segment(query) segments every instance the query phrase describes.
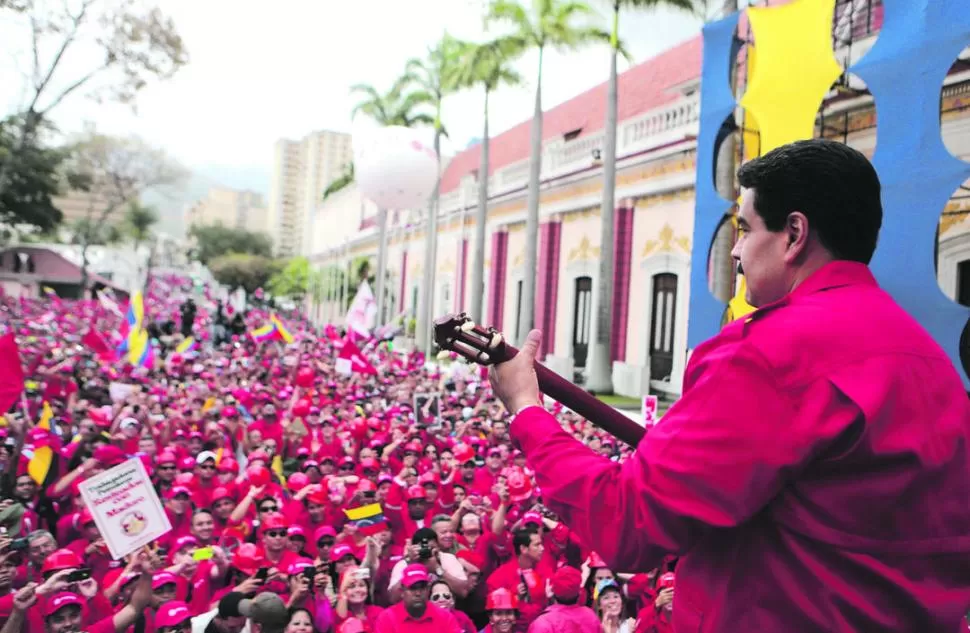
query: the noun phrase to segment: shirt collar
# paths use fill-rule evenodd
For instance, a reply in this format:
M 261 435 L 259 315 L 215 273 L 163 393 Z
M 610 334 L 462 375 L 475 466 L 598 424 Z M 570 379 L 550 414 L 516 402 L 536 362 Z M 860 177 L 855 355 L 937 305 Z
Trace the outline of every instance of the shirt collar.
M 768 312 L 774 309 L 788 304 L 794 299 L 827 290 L 852 285 L 876 286 L 877 282 L 866 264 L 852 261 L 838 260 L 827 264 L 817 270 L 790 292 L 779 300 L 768 304 L 757 310 L 752 317 Z

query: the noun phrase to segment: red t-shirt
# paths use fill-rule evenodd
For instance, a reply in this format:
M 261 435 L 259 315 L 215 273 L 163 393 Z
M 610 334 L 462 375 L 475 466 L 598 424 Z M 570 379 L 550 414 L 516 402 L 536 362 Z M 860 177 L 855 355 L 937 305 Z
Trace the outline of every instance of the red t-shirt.
M 403 602 L 399 602 L 381 613 L 376 622 L 373 633 L 463 633 L 453 614 L 433 604 L 428 603 L 425 612 L 420 618 L 414 618 L 407 611 Z

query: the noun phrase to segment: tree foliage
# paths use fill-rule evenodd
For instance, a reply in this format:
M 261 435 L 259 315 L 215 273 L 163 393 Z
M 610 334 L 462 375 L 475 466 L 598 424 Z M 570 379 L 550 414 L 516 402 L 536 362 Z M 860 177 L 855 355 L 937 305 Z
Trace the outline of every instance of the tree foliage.
M 371 85 L 358 84 L 351 87 L 351 92 L 361 98 L 352 111 L 352 115 L 363 114 L 369 117 L 382 126 L 394 126 L 413 127 L 419 125 L 434 125 L 435 117 L 427 112 L 427 106 L 432 102 L 429 93 L 412 90 L 412 77 L 405 76 L 400 79 L 385 93 L 381 93 Z
M 270 280 L 280 269 L 280 263 L 266 256 L 240 253 L 230 253 L 212 259 L 208 264 L 209 269 L 218 283 L 229 286 L 232 290 L 241 287 L 248 293 L 253 293 L 256 289 L 266 287 Z
M 50 231 L 62 221 L 62 212 L 53 205 L 53 198 L 59 194 L 62 183 L 61 167 L 68 153 L 66 149 L 51 149 L 33 143 L 21 149 L 18 159 L 11 164 L 8 178 L 9 186 L 0 191 L 0 221 L 6 224 L 20 224 L 34 226 L 43 231 Z M 0 124 L 0 157 L 10 156 L 17 143 L 16 135 L 19 122 L 13 118 Z M 86 180 L 70 173 L 71 184 L 84 189 L 88 184 Z
M 355 179 L 355 164 L 351 162 L 344 166 L 343 173 L 336 179 L 327 186 L 323 193 L 322 199 L 325 200 L 334 194 L 349 186 Z
M 159 220 L 159 215 L 154 207 L 142 205 L 137 201 L 132 201 L 128 206 L 125 212 L 124 221 L 124 227 L 125 231 L 132 239 L 135 251 L 137 252 L 139 245 L 147 241 L 150 237 L 152 228 L 156 225 Z
M 188 234 L 196 240 L 197 259 L 204 264 L 208 264 L 217 258 L 233 253 L 260 256 L 268 258 L 272 255 L 272 241 L 267 235 L 225 226 L 221 224 L 213 225 L 192 225 Z
M 306 295 L 315 276 L 308 260 L 304 257 L 291 258 L 269 281 L 268 289 L 274 296 L 281 297 L 300 298 Z

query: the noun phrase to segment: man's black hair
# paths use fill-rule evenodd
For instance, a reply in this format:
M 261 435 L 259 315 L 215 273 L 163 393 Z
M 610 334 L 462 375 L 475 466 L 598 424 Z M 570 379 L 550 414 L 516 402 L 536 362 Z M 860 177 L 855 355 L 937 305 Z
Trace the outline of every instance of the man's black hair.
M 539 534 L 538 530 L 530 524 L 530 525 L 520 527 L 513 531 L 513 545 L 515 556 L 521 555 L 521 549 L 531 547 L 531 538 L 533 534 Z
M 742 166 L 738 173 L 740 185 L 755 192 L 754 207 L 770 231 L 782 231 L 790 212 L 802 212 L 823 246 L 837 259 L 869 263 L 875 250 L 882 221 L 881 186 L 875 169 L 862 153 L 844 144 L 824 139 L 813 139 L 782 146 Z

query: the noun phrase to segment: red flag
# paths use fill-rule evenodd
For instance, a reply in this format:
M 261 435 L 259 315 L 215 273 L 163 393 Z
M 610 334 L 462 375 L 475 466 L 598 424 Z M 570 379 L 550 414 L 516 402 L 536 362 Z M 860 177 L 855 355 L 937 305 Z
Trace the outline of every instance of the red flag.
M 115 350 L 111 347 L 100 333 L 93 328 L 89 328 L 85 335 L 82 338 L 81 342 L 90 349 L 95 352 L 102 361 L 112 362 L 117 358 Z
M 370 362 L 366 360 L 357 346 L 348 338 L 344 343 L 338 356 L 335 368 L 337 371 L 344 374 L 357 373 L 368 375 L 377 375 L 377 370 Z
M 11 332 L 0 338 L 0 414 L 7 412 L 20 398 L 24 390 L 24 375 L 19 351 L 14 333 Z

